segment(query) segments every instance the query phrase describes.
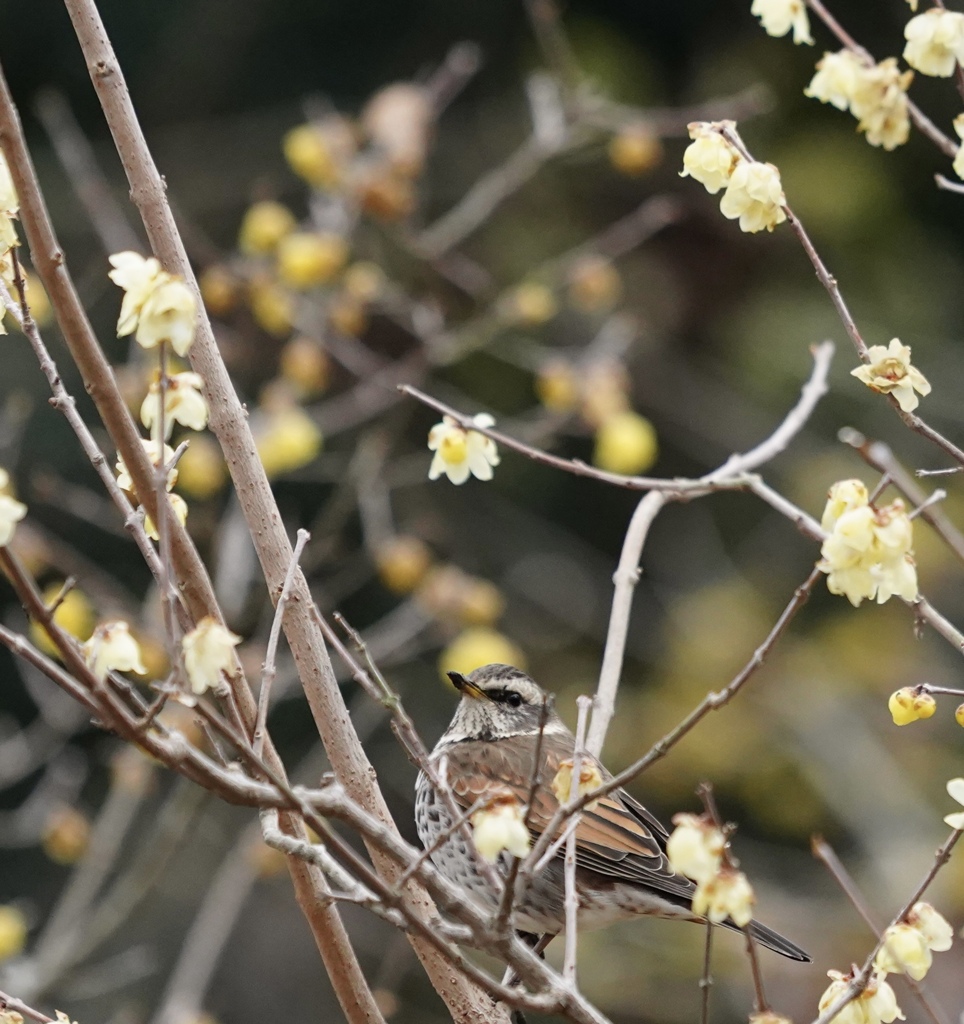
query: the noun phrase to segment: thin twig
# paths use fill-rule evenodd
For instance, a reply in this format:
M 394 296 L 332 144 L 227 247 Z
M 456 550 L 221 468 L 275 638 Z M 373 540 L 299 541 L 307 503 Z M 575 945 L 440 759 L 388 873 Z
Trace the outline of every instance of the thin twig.
M 573 827 L 567 840 L 564 863 L 564 879 L 565 891 L 564 904 L 566 928 L 563 976 L 570 985 L 575 986 L 576 981 L 579 896 L 576 879 L 577 858 L 576 853 L 576 827 Z M 592 699 L 582 695 L 577 698 L 577 721 L 569 791 L 567 798 L 570 803 L 579 796 L 582 764 L 585 756 L 585 744 L 586 728 Z M 578 824 L 578 815 L 574 815 L 573 822 Z
M 705 934 L 703 968 L 699 982 L 700 994 L 700 1024 L 709 1024 L 710 997 L 713 984 L 712 971 L 712 943 L 714 931 L 714 926 L 707 920 Z

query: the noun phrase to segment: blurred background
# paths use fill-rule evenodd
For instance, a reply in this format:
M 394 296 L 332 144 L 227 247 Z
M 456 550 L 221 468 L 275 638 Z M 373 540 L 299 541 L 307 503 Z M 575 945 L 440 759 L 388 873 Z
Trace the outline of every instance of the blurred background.
M 576 0 L 563 9 L 562 35 L 536 35 L 522 2 L 106 0 L 99 5 L 175 209 L 289 527 L 313 532 L 304 564 L 322 611 L 340 610 L 362 633 L 430 745 L 447 725 L 456 698 L 439 669 L 512 659 L 558 696 L 564 718 L 596 683 L 620 543 L 638 496 L 549 469 L 505 451 L 492 483 L 429 481 L 426 433 L 438 416 L 393 389 L 409 381 L 465 412 L 490 411 L 509 434 L 618 471 L 697 476 L 768 435 L 794 401 L 811 368 L 809 345 L 836 340 L 830 392 L 791 449 L 765 469 L 766 480 L 816 517 L 834 480 L 878 477 L 836 434 L 845 425 L 887 442 L 908 469 L 944 467 L 943 455 L 904 429 L 885 402 L 848 375 L 857 358 L 791 231 L 746 237 L 680 169 L 687 120 L 733 115 L 754 156 L 779 165 L 788 198 L 838 281 L 869 345 L 901 337 L 935 387 L 921 412 L 957 443 L 962 438 L 962 200 L 932 185 L 948 163 L 920 136 L 892 154 L 867 146 L 850 116 L 803 98 L 816 59 L 836 43 L 815 23 L 813 48 L 766 36 L 743 1 L 703 0 L 661 4 Z M 340 1015 L 278 858 L 260 846 L 250 813 L 218 804 L 98 731 L 52 686 L 3 654 L 0 705 L 0 910 L 0 988 L 82 1021 L 246 1024 L 274 1011 L 333 1021 Z M 827 971 L 864 958 L 872 937 L 808 849 L 814 832 L 831 841 L 883 923 L 913 890 L 945 835 L 945 780 L 963 772 L 952 696 L 932 719 L 898 731 L 886 708 L 892 690 L 921 682 L 959 687 L 959 656 L 896 602 L 852 608 L 822 585 L 740 698 L 708 719 L 630 788 L 662 819 L 697 807 L 696 784 L 711 780 L 724 818 L 740 823 L 734 847 L 759 892 L 759 916 L 813 953 L 812 967 L 764 957 L 774 1007 L 801 1021 L 814 1016 Z M 629 763 L 746 663 L 818 556 L 814 545 L 750 495 L 724 494 L 665 509 L 644 550 L 619 704 L 604 756 L 614 770 Z M 120 295 L 106 277 L 108 252 L 146 246 L 66 12 L 56 0 L 0 8 L 0 60 L 21 111 L 68 263 L 135 410 L 149 385 L 150 366 L 114 336 Z M 18 549 L 53 595 L 70 575 L 78 582 L 60 613 L 82 639 L 100 618 L 121 614 L 136 624 L 154 679 L 167 671 L 160 617 L 148 574 L 59 414 L 22 336 L 2 338 L 0 454 L 31 514 L 18 531 Z M 583 938 L 580 982 L 602 1010 L 621 1022 L 694 1020 L 703 936 L 699 929 L 641 920 Z M 271 607 L 213 439 L 197 434 L 180 467 L 189 518 L 254 681 L 263 658 Z M 387 1015 L 402 1023 L 446 1019 L 401 936 L 349 907 L 344 914 Z M 384 712 L 346 683 L 352 713 L 403 833 L 412 838 L 412 769 L 390 733 Z M 283 660 L 271 730 L 294 776 L 310 781 L 326 768 L 289 659 Z M 964 621 L 959 564 L 922 522 L 914 539 L 922 591 L 954 623 Z M 907 6 L 841 0 L 832 11 L 875 56 L 899 55 Z M 752 993 L 738 938 L 718 940 L 713 1020 L 745 1020 Z M 927 983 L 953 1019 L 964 1000 L 961 952 L 941 953 Z M 919 80 L 910 93 L 945 131 L 962 104 L 950 81 Z M 934 885 L 933 901 L 958 928 L 964 919 L 964 870 L 958 855 Z M 91 413 L 53 325 L 44 331 L 73 393 Z M 955 477 L 945 478 L 947 514 L 960 524 L 964 507 Z M 21 611 L 4 588 L 3 621 L 27 630 Z M 97 174 L 65 170 L 71 159 L 94 158 Z M 920 1012 L 898 981 L 898 998 L 910 1016 Z

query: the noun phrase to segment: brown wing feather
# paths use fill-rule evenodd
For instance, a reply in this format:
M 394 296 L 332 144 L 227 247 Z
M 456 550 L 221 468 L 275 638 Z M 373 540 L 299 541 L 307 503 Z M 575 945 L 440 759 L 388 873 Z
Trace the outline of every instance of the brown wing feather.
M 577 857 L 580 866 L 596 871 L 612 880 L 639 882 L 675 896 L 690 898 L 693 884 L 672 872 L 665 854 L 666 830 L 646 809 L 621 789 L 602 798 L 584 813 L 576 832 Z M 524 805 L 528 801 L 537 738 L 516 736 L 504 741 L 462 741 L 447 749 L 449 783 L 457 802 L 466 808 L 501 788 L 509 788 Z M 542 783 L 536 794 L 529 820 L 530 830 L 535 838 L 542 834 L 560 805 L 549 787 L 561 761 L 572 756 L 573 739 L 563 733 L 544 736 L 542 748 Z M 607 780 L 613 777 L 600 765 L 603 778 Z

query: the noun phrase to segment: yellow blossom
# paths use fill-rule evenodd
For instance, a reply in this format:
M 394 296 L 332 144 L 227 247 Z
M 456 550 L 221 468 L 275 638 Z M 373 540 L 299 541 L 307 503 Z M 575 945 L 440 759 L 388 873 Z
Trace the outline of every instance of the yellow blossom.
M 11 958 L 21 953 L 25 945 L 28 930 L 26 919 L 21 911 L 15 907 L 7 904 L 0 906 L 0 962 Z
M 62 630 L 80 641 L 86 641 L 90 636 L 96 624 L 94 610 L 88 598 L 78 588 L 72 588 L 60 599 L 53 614 L 53 622 Z M 59 651 L 44 627 L 33 619 L 30 624 L 31 637 L 38 648 L 50 655 L 59 657 Z M 50 606 L 62 596 L 62 583 L 53 583 L 45 588 L 42 595 L 45 605 Z
M 755 900 L 755 896 L 746 876 L 740 871 L 724 866 L 718 873 L 698 883 L 693 896 L 692 908 L 695 914 L 707 917 L 712 923 L 719 923 L 729 918 L 740 927 L 745 927 L 752 918 L 752 906 Z
M 654 464 L 658 455 L 658 446 L 656 432 L 649 420 L 632 410 L 625 410 L 606 417 L 596 433 L 593 460 L 594 465 L 611 472 L 632 475 L 644 472 Z
M 164 391 L 164 438 L 170 438 L 175 422 L 192 430 L 201 431 L 207 426 L 209 410 L 200 390 L 204 382 L 199 373 L 183 372 L 169 376 Z M 141 407 L 140 414 L 141 421 L 154 438 L 160 426 L 161 390 L 160 381 L 153 381 Z
M 262 201 L 254 204 L 246 211 L 239 232 L 239 245 L 242 251 L 249 254 L 272 253 L 282 238 L 295 229 L 297 223 L 293 214 L 282 204 L 272 201 Z
M 199 278 L 199 287 L 204 304 L 210 316 L 226 316 L 236 307 L 240 292 L 240 282 L 228 268 L 214 263 L 203 270 Z
M 331 149 L 327 143 L 322 132 L 313 124 L 302 124 L 288 131 L 283 138 L 282 146 L 285 158 L 294 172 L 314 187 L 329 188 L 335 185 L 339 179 L 338 167 Z
M 293 405 L 281 408 L 269 414 L 263 422 L 259 423 L 255 432 L 257 451 L 270 479 L 303 467 L 315 459 L 322 447 L 322 435 L 314 421 L 302 408 Z
M 741 161 L 731 175 L 720 205 L 721 212 L 729 219 L 739 219 L 740 228 L 745 232 L 754 233 L 764 229 L 770 231 L 787 219 L 783 207 L 786 202 L 778 170 L 774 165 L 755 161 Z
M 928 946 L 932 951 L 941 952 L 949 950 L 953 942 L 953 929 L 944 917 L 930 904 L 926 902 L 917 902 L 906 917 L 906 922 L 918 930 L 923 936 Z
M 912 554 L 913 525 L 900 500 L 880 509 L 858 502 L 862 496 L 859 481 L 845 481 L 831 489 L 824 515 L 824 526 L 829 532 L 823 543 L 817 567 L 828 575 L 827 584 L 831 593 L 845 595 L 855 607 L 865 598 L 875 598 L 880 604 L 896 594 L 908 602 L 917 596 L 917 576 Z
M 950 796 L 960 804 L 964 805 L 964 778 L 959 777 L 948 781 L 946 788 Z M 958 830 L 964 830 L 964 811 L 945 816 L 944 821 L 952 828 Z
M 859 78 L 865 66 L 860 57 L 848 48 L 837 52 L 826 52 L 816 66 L 816 71 L 809 85 L 804 91 L 804 95 L 832 105 L 841 111 L 849 108 L 858 84 Z
M 345 238 L 333 233 L 293 232 L 282 238 L 277 246 L 278 274 L 282 282 L 295 289 L 306 289 L 327 283 L 342 269 L 348 259 L 349 251 Z
M 0 547 L 4 547 L 10 544 L 15 534 L 16 524 L 24 518 L 27 512 L 27 506 L 4 492 L 0 497 Z M 5 471 L 0 470 L 5 478 Z
M 952 165 L 955 172 L 959 177 L 964 178 L 964 143 L 958 149 Z M 953 120 L 953 126 L 958 137 L 964 140 L 964 114 L 960 114 Z
M 474 813 L 471 818 L 473 829 L 472 836 L 474 845 L 481 856 L 490 863 L 495 863 L 503 850 L 519 858 L 526 857 L 530 847 L 530 837 L 523 820 L 522 807 L 510 790 L 495 795 L 484 808 Z
M 925 692 L 918 692 L 917 687 L 905 687 L 894 692 L 889 699 L 888 706 L 895 724 L 901 726 L 915 721 L 932 717 L 936 710 L 936 703 L 933 697 Z
M 501 615 L 505 607 L 505 599 L 496 585 L 485 579 L 469 577 L 461 592 L 457 607 L 458 618 L 466 625 L 488 626 L 493 624 Z
M 4 154 L 0 150 L 0 253 L 5 253 L 11 248 L 19 244 L 15 227 L 12 219 L 18 215 L 19 209 L 19 202 L 11 173 Z
M 181 640 L 185 668 L 192 691 L 199 695 L 219 684 L 221 671 L 228 671 L 233 667 L 235 659 L 234 648 L 242 639 L 211 617 L 206 616 Z
M 907 43 L 903 52 L 903 57 L 909 65 L 924 74 L 937 77 L 950 77 L 954 72 L 956 64 L 964 58 L 964 14 L 939 7 L 934 7 L 911 19 L 905 27 L 904 33 Z
M 569 802 L 572 795 L 573 799 L 581 797 L 598 789 L 604 782 L 598 763 L 586 753 L 581 759 L 578 785 L 575 794 L 572 794 L 573 779 L 573 758 L 561 760 L 557 771 L 552 780 L 551 787 L 553 793 L 560 804 L 565 804 Z M 598 801 L 593 801 L 587 804 L 587 809 L 591 809 Z
M 750 13 L 760 18 L 762 26 L 767 33 L 774 37 L 782 37 L 792 30 L 794 44 L 806 43 L 812 46 L 813 40 L 810 34 L 809 23 L 805 3 L 801 0 L 753 0 Z
M 924 937 L 917 929 L 906 923 L 898 923 L 887 928 L 884 934 L 884 944 L 875 957 L 874 965 L 877 970 L 883 973 L 904 973 L 916 980 L 921 980 L 926 974 L 932 964 L 932 955 Z
M 4 1009 L 0 1009 L 0 1024 L 24 1024 L 24 1020 L 23 1015 L 9 1008 Z
M 176 519 L 181 526 L 185 524 L 188 513 L 188 507 L 186 501 L 178 494 L 172 493 L 168 495 L 170 505 Z M 156 542 L 160 542 L 160 536 L 151 516 L 145 513 L 144 526 L 145 531 L 150 538 Z
M 955 711 L 955 720 L 960 726 L 964 727 L 964 703 L 963 703 L 957 707 Z
M 55 863 L 66 865 L 75 863 L 87 852 L 90 836 L 90 821 L 81 811 L 67 805 L 58 805 L 51 812 L 44 823 L 41 841 L 44 852 Z
M 868 505 L 869 501 L 869 493 L 864 483 L 857 478 L 837 482 L 832 485 L 828 493 L 828 498 L 822 518 L 821 525 L 824 531 L 830 532 L 844 513 Z
M 688 125 L 689 136 L 693 140 L 684 152 L 682 176 L 690 176 L 704 185 L 709 193 L 714 194 L 725 188 L 736 166 L 741 160 L 740 155 L 722 135 L 711 124 L 704 122 L 694 122 Z M 733 122 L 720 122 L 722 128 Z
M 530 326 L 537 326 L 550 320 L 556 315 L 558 307 L 553 291 L 547 285 L 534 281 L 522 283 L 513 290 L 501 304 L 501 311 L 510 322 L 517 322 Z
M 190 497 L 204 500 L 211 497 L 222 489 L 227 479 L 227 471 L 220 445 L 208 435 L 201 435 L 191 440 L 178 463 L 178 480 L 180 489 Z
M 579 397 L 579 385 L 575 371 L 571 364 L 564 360 L 554 359 L 542 365 L 535 380 L 535 390 L 542 405 L 552 412 L 568 412 L 575 408 Z
M 362 127 L 377 149 L 387 157 L 391 169 L 406 177 L 417 175 L 421 171 L 426 155 L 432 127 L 433 111 L 429 90 L 423 86 L 407 82 L 397 82 L 384 87 L 371 97 L 361 114 Z
M 905 1019 L 898 1005 L 892 987 L 886 982 L 884 973 L 874 972 L 867 986 L 832 1019 L 832 1024 L 888 1024 L 896 1019 Z M 820 998 L 818 1009 L 821 1014 L 846 993 L 852 980 L 853 975 L 844 975 L 838 971 L 830 970 L 827 975 L 833 980 Z
M 868 363 L 859 366 L 851 371 L 851 375 L 862 381 L 873 390 L 885 394 L 893 394 L 903 412 L 910 412 L 917 408 L 919 401 L 915 391 L 924 396 L 930 393 L 931 385 L 922 374 L 911 362 L 911 347 L 902 344 L 897 337 L 890 341 L 889 346 L 875 345 L 868 348 Z
M 169 343 L 178 355 L 185 356 L 194 342 L 197 310 L 194 294 L 182 280 L 166 274 L 164 279 L 159 281 L 150 292 L 140 310 L 135 338 L 138 344 L 147 349 L 155 347 L 162 343 Z
M 591 254 L 578 259 L 569 270 L 567 278 L 567 297 L 572 306 L 584 313 L 595 313 L 609 309 L 618 301 L 622 291 L 622 282 L 618 271 L 611 261 L 599 255 Z
M 891 150 L 906 142 L 909 135 L 910 123 L 906 90 L 913 78 L 913 71 L 900 72 L 895 58 L 888 58 L 873 66 L 860 68 L 858 78 L 850 104 L 851 111 L 858 120 L 858 130 L 864 131 L 869 144 Z
M 674 816 L 673 821 L 675 828 L 667 842 L 667 853 L 672 870 L 701 883 L 719 874 L 722 856 L 726 843 L 723 833 L 710 822 L 698 815 L 683 813 Z
M 295 311 L 294 304 L 291 294 L 268 277 L 259 277 L 251 282 L 248 294 L 250 308 L 255 319 L 260 326 L 271 335 L 282 338 L 291 332 Z
M 109 255 L 109 262 L 114 269 L 108 273 L 108 277 L 125 292 L 117 325 L 117 333 L 120 338 L 130 334 L 136 329 L 141 309 L 157 283 L 164 275 L 159 262 L 155 257 L 145 258 L 131 250 Z
M 636 177 L 655 167 L 661 161 L 663 154 L 663 146 L 657 134 L 647 124 L 639 124 L 622 129 L 611 139 L 607 149 L 609 159 L 614 168 L 624 175 Z
M 395 535 L 380 545 L 374 555 L 379 577 L 384 585 L 390 590 L 398 594 L 410 593 L 422 581 L 432 562 L 432 555 L 427 545 L 418 538 L 410 535 Z
M 155 467 L 163 466 L 170 466 L 174 458 L 174 450 L 168 445 L 163 443 L 158 439 L 140 439 L 146 454 Z M 118 486 L 123 490 L 133 493 L 134 489 L 133 481 L 122 457 L 118 454 L 116 465 L 117 479 Z M 176 483 L 178 474 L 176 466 L 172 466 L 167 472 L 166 486 L 169 492 Z
M 749 1017 L 749 1024 L 793 1024 L 790 1019 L 772 1010 L 753 1013 Z
M 300 395 L 315 396 L 325 391 L 328 386 L 332 371 L 331 362 L 325 350 L 317 340 L 299 334 L 286 343 L 280 354 L 279 369 L 282 376 L 293 385 Z
M 135 672 L 141 675 L 147 674 L 141 659 L 140 647 L 130 632 L 128 624 L 124 621 L 114 620 L 98 625 L 90 637 L 82 646 L 84 659 L 96 678 L 103 683 L 109 671 Z
M 442 652 L 439 659 L 439 672 L 447 684 L 446 674 L 451 670 L 465 675 L 481 665 L 499 663 L 524 667 L 526 660 L 523 651 L 506 636 L 489 627 L 475 626 L 463 630 Z
M 462 484 L 472 475 L 483 482 L 493 478 L 493 468 L 499 464 L 500 460 L 495 442 L 477 431 L 464 429 L 451 417 L 445 416 L 442 421 L 431 428 L 428 438 L 428 446 L 435 454 L 429 470 L 429 480 L 436 480 L 444 473 L 453 484 Z M 472 422 L 481 427 L 492 427 L 496 421 L 490 414 L 481 413 L 474 416 Z

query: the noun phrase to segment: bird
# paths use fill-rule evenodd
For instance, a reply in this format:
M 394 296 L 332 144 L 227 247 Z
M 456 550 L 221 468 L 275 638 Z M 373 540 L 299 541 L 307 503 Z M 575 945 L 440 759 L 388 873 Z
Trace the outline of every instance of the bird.
M 450 800 L 439 794 L 426 773 L 420 770 L 416 784 L 415 821 L 420 841 L 443 876 L 466 891 L 480 906 L 494 913 L 502 898 L 484 869 L 465 829 L 453 827 L 452 798 L 461 812 L 483 804 L 491 795 L 512 793 L 520 805 L 528 805 L 535 777 L 539 780 L 526 821 L 533 842 L 548 825 L 559 805 L 550 785 L 562 762 L 573 757 L 575 738 L 551 706 L 543 689 L 523 671 L 506 664 L 489 664 L 465 674 L 446 673 L 462 696 L 449 726 L 432 751 L 429 759 L 449 790 Z M 621 787 L 586 806 L 576 832 L 576 888 L 579 898 L 577 925 L 581 932 L 640 915 L 707 923 L 691 909 L 695 883 L 671 868 L 666 848 L 669 833 L 657 818 Z M 564 848 L 517 895 L 513 911 L 514 927 L 534 943 L 541 936 L 541 947 L 565 928 Z M 793 942 L 754 919 L 747 928 L 757 942 L 791 960 L 811 963 L 811 957 Z M 513 857 L 503 851 L 494 866 L 505 878 Z M 604 783 L 614 778 L 592 755 L 584 753 L 585 760 L 595 764 Z M 736 931 L 739 927 L 728 919 L 721 924 Z

